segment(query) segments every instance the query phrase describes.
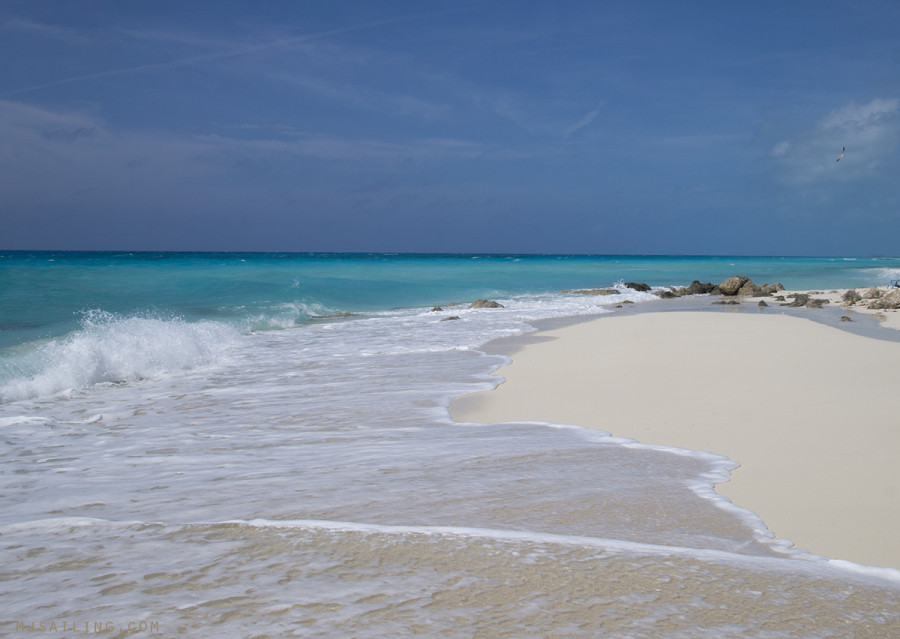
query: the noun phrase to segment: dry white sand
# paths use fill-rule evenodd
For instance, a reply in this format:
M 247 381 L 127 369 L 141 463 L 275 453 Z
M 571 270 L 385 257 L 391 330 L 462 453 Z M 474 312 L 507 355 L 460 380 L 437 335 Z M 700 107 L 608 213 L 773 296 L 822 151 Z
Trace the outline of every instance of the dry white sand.
M 450 409 L 457 421 L 548 421 L 593 427 L 649 444 L 661 444 L 722 454 L 742 464 L 717 490 L 736 504 L 756 512 L 775 535 L 813 553 L 867 565 L 900 568 L 900 353 L 900 343 L 867 338 L 800 318 L 781 315 L 774 309 L 766 313 L 668 312 L 605 317 L 541 334 L 552 340 L 529 344 L 513 355 L 513 363 L 496 372 L 507 380 L 495 390 L 457 398 Z

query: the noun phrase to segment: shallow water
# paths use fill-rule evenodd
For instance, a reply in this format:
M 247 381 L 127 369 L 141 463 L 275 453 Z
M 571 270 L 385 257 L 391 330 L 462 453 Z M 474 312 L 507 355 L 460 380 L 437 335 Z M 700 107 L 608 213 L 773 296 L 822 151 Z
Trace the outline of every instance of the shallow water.
M 454 396 L 494 386 L 490 372 L 506 360 L 481 348 L 491 338 L 523 334 L 546 319 L 617 311 L 616 302 L 655 299 L 632 291 L 601 298 L 536 291 L 509 292 L 480 272 L 451 290 L 436 286 L 425 306 L 377 305 L 365 310 L 335 302 L 330 311 L 354 310 L 354 316 L 304 320 L 279 330 L 261 330 L 243 322 L 286 302 L 269 294 L 242 300 L 215 319 L 179 314 L 176 302 L 159 298 L 153 313 L 130 310 L 126 298 L 101 321 L 12 346 L 6 353 L 5 403 L 1 404 L 0 537 L 5 561 L 0 571 L 1 633 L 74 636 L 101 629 L 107 636 L 345 636 L 888 637 L 900 636 L 900 572 L 854 566 L 790 550 L 772 538 L 755 516 L 716 496 L 711 483 L 726 476 L 733 462 L 714 455 L 648 447 L 573 426 L 534 423 L 490 425 L 453 423 L 446 409 Z M 418 275 L 392 265 L 383 272 L 354 263 L 344 273 L 347 291 L 364 287 L 360 272 L 370 281 L 391 281 L 439 279 L 419 263 Z M 433 312 L 430 305 L 463 296 L 488 297 L 493 290 L 505 309 L 467 310 L 464 305 Z M 190 264 L 180 276 L 194 283 Z M 71 370 L 94 371 L 79 378 Z

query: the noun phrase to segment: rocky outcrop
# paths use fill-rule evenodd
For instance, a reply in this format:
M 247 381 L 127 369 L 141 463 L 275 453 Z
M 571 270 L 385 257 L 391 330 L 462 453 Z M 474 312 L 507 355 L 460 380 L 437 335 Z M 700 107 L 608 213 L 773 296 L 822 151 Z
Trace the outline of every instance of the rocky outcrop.
M 672 288 L 668 291 L 672 295 L 666 295 L 665 292 L 657 293 L 661 297 L 679 297 L 691 295 L 710 294 L 717 292 L 717 287 L 711 283 L 702 283 L 698 280 L 694 280 L 688 287 L 681 287 L 677 289 Z
M 794 298 L 792 302 L 783 304 L 781 306 L 797 308 L 803 307 L 812 308 L 821 308 L 824 304 L 828 304 L 829 300 L 822 298 L 811 298 L 810 295 L 802 293 L 796 293 L 786 296 L 790 298 Z
M 741 297 L 757 297 L 762 295 L 762 289 L 758 286 L 748 279 L 740 288 L 736 293 L 736 296 Z
M 896 309 L 900 308 L 900 289 L 894 289 L 888 293 L 870 302 L 867 306 L 868 309 Z
M 861 300 L 862 296 L 854 289 L 850 289 L 843 294 L 842 300 L 845 304 L 852 305 Z
M 626 282 L 624 285 L 627 288 L 635 290 L 641 292 L 649 292 L 651 289 L 651 287 L 645 283 Z
M 698 280 L 694 280 L 685 290 L 687 295 L 704 294 L 711 294 L 716 289 L 715 285 L 709 282 L 703 283 Z
M 770 296 L 779 291 L 785 290 L 782 283 L 757 285 L 747 277 L 742 275 L 738 275 L 727 279 L 719 284 L 716 288 L 719 293 L 726 296 L 753 297 Z
M 504 308 L 504 306 L 495 301 L 483 299 L 479 299 L 469 305 L 469 309 L 496 308 Z
M 728 296 L 732 296 L 737 295 L 738 291 L 750 280 L 748 277 L 741 275 L 733 276 L 725 280 L 718 285 L 718 288 L 721 294 Z
M 877 299 L 882 297 L 882 293 L 877 287 L 871 287 L 863 296 L 864 299 Z

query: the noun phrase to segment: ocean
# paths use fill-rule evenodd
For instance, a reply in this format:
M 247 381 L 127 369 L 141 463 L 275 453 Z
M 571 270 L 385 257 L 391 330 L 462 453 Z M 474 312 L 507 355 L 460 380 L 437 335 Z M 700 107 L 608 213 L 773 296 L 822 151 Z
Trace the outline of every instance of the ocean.
M 573 425 L 541 423 L 478 424 L 453 422 L 448 408 L 453 397 L 495 387 L 491 372 L 509 360 L 484 345 L 495 339 L 526 335 L 545 322 L 615 313 L 658 299 L 621 285 L 632 280 L 663 288 L 745 274 L 758 283 L 781 281 L 789 290 L 881 286 L 900 275 L 900 258 L 860 258 L 471 255 L 0 252 L 0 544 L 0 633 L 5 636 L 428 637 L 900 637 L 900 570 L 852 565 L 792 549 L 771 535 L 757 516 L 718 496 L 712 486 L 736 465 L 722 456 L 644 445 Z M 560 291 L 618 284 L 616 296 L 585 296 Z M 503 308 L 468 309 L 474 299 L 496 300 Z

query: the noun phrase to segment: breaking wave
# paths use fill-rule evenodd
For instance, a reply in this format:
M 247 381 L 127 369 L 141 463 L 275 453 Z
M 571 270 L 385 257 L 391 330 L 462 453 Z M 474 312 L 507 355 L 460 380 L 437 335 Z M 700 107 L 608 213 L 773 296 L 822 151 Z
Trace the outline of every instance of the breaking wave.
M 120 383 L 155 377 L 212 363 L 220 359 L 241 335 L 230 325 L 212 321 L 187 322 L 182 319 L 147 316 L 123 316 L 99 310 L 91 310 L 83 313 L 79 329 L 62 337 L 42 342 L 26 344 L 0 356 L 0 403 L 53 395 L 71 389 L 82 388 L 101 383 Z

